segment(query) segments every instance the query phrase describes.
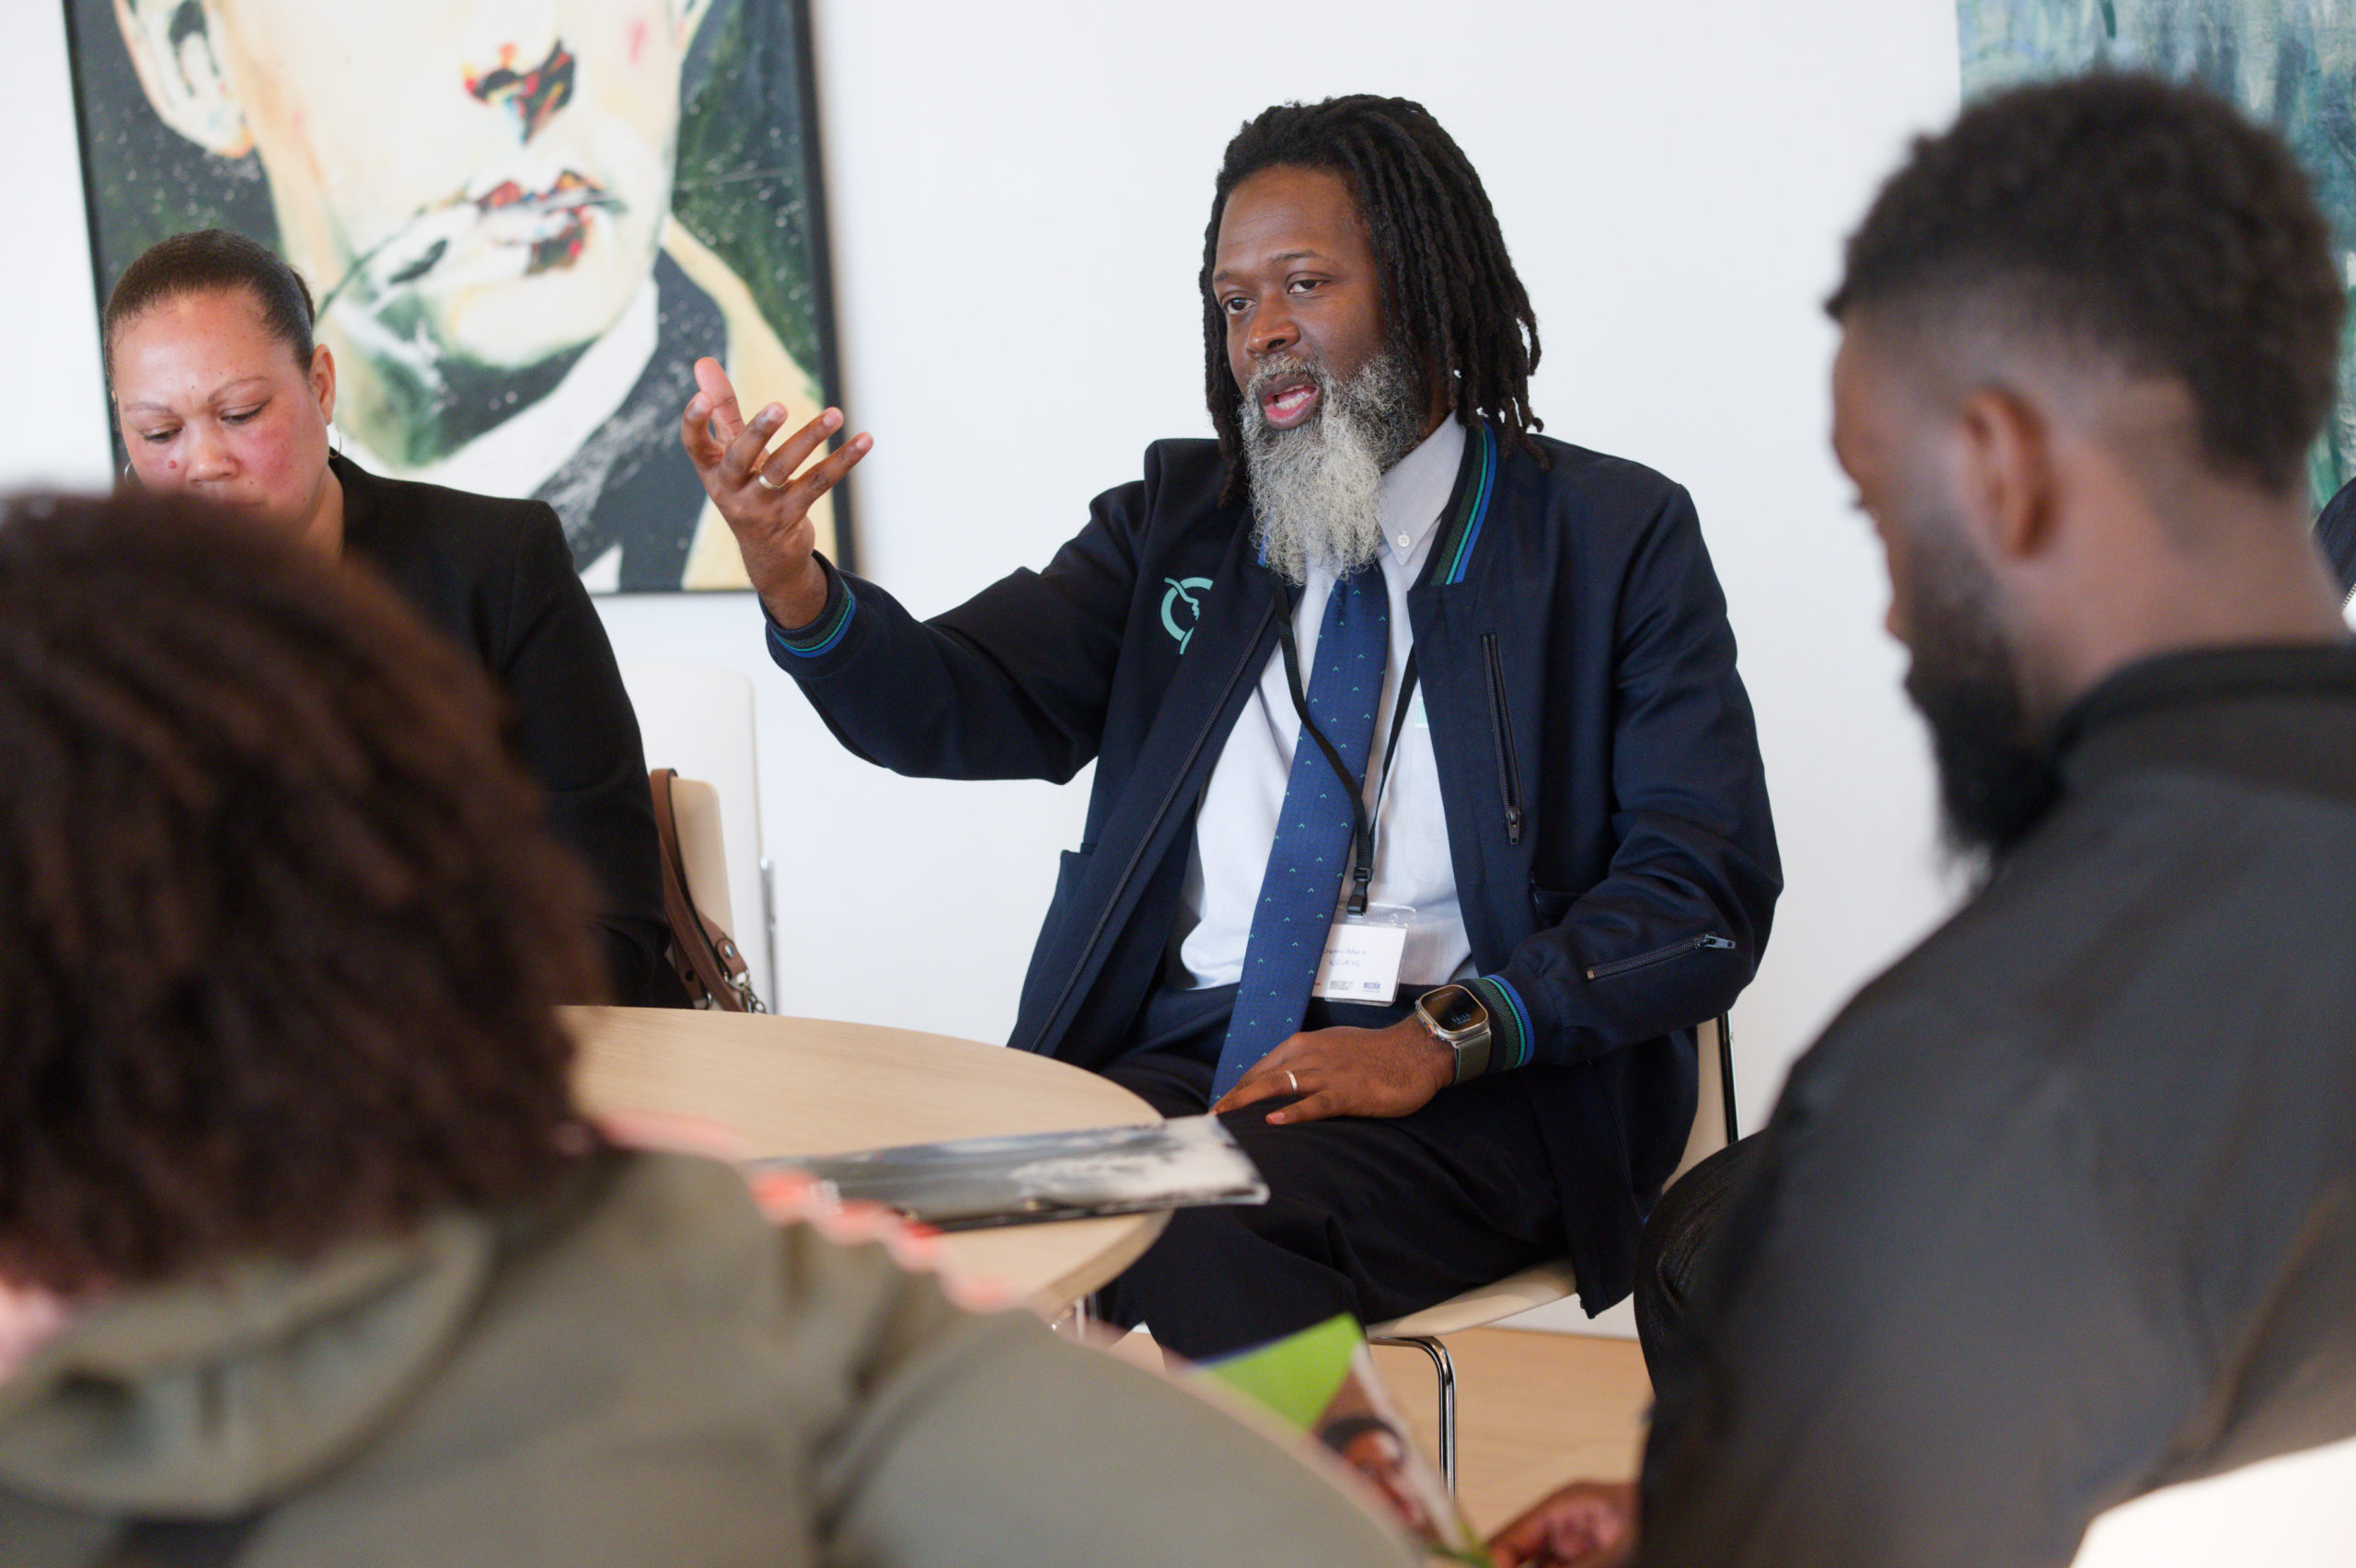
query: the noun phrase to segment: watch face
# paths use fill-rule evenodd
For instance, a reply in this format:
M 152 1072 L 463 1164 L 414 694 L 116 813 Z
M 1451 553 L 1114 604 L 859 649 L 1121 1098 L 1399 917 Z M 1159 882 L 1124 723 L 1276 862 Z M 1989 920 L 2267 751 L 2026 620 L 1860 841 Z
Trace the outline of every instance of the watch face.
M 1426 999 L 1431 1014 L 1441 1030 L 1453 1034 L 1485 1020 L 1485 1010 L 1467 988 L 1451 985 L 1437 997 Z

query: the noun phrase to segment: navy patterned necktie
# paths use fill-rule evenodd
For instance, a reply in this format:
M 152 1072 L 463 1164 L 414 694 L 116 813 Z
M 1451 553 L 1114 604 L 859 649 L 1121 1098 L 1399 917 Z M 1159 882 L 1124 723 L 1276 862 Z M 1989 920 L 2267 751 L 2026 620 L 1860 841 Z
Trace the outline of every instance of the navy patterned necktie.
M 1299 1029 L 1339 899 L 1355 827 L 1355 812 L 1345 787 L 1313 739 L 1305 731 L 1297 736 L 1280 815 L 1249 933 L 1237 994 L 1211 1090 L 1215 1102 L 1259 1060 Z M 1389 649 L 1389 594 L 1380 566 L 1370 566 L 1334 584 L 1321 625 L 1307 697 L 1311 715 L 1340 756 L 1363 773 L 1369 758 Z

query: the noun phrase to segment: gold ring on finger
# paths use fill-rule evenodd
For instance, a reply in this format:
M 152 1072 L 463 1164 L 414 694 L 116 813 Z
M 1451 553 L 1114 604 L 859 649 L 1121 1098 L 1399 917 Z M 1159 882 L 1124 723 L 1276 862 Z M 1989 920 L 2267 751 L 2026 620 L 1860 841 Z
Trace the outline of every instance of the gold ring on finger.
M 771 480 L 764 469 L 756 469 L 753 476 L 756 483 L 765 490 L 772 492 L 780 491 L 786 488 L 785 484 Z
M 1296 1072 L 1288 1069 L 1288 1078 L 1292 1092 L 1297 1096 L 1300 1092 Z

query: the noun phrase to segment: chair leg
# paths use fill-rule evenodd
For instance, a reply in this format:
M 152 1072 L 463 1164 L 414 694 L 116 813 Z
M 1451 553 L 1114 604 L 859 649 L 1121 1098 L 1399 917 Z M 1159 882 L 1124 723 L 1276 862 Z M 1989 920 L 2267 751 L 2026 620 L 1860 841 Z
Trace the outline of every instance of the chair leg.
M 1457 1495 L 1458 1468 L 1456 1424 L 1457 1404 L 1456 1382 L 1451 1355 L 1438 1338 L 1427 1336 L 1374 1338 L 1370 1343 L 1381 1345 L 1421 1349 L 1433 1362 L 1438 1382 L 1440 1458 L 1444 1481 L 1451 1499 Z
M 1095 1343 L 1097 1339 L 1097 1320 L 1094 1310 L 1094 1297 L 1092 1293 L 1079 1297 L 1060 1315 L 1050 1322 L 1050 1331 L 1076 1339 L 1082 1343 Z

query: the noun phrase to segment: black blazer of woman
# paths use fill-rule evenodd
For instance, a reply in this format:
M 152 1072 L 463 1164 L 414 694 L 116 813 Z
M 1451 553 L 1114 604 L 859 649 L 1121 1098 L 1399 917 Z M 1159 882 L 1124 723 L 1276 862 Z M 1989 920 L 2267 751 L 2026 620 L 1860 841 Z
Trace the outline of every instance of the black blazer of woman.
M 640 732 L 606 634 L 577 574 L 560 522 L 546 502 L 496 498 L 374 476 L 338 454 L 329 461 L 343 491 L 345 556 L 375 568 L 434 628 L 473 651 L 512 702 L 510 747 L 543 790 L 549 828 L 588 863 L 604 897 L 594 922 L 607 956 L 615 999 L 634 1006 L 684 1001 L 664 959 L 668 938 L 655 828 Z

